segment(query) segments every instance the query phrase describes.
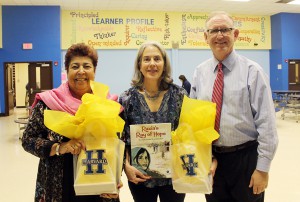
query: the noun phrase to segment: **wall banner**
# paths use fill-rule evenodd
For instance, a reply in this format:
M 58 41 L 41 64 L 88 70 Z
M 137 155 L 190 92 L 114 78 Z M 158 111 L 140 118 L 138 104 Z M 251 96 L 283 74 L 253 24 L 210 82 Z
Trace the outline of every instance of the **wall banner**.
M 166 49 L 208 49 L 209 47 L 204 40 L 205 22 L 209 13 L 190 13 L 168 12 L 153 12 L 121 11 L 69 11 L 62 11 L 62 48 L 67 49 L 71 44 L 83 42 L 92 46 L 97 49 L 138 49 L 142 43 L 149 40 L 159 41 Z M 235 45 L 235 49 L 271 49 L 270 16 L 252 16 L 234 15 L 235 25 L 240 31 L 239 37 Z

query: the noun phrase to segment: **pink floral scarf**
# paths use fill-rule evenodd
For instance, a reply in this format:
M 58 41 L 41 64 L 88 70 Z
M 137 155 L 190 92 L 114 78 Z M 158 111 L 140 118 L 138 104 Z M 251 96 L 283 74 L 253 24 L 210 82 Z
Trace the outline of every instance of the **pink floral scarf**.
M 39 100 L 42 100 L 51 110 L 55 110 L 62 111 L 75 115 L 76 112 L 79 106 L 82 102 L 82 101 L 73 97 L 70 91 L 69 87 L 68 82 L 61 84 L 58 88 L 36 94 L 34 104 L 33 102 L 32 108 L 36 105 Z

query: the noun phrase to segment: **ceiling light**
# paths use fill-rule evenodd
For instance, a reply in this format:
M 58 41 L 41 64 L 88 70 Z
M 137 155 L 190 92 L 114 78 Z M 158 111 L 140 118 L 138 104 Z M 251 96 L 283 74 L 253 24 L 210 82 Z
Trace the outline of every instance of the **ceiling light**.
M 300 4 L 300 0 L 282 0 L 275 2 L 276 3 L 290 4 Z
M 247 2 L 252 0 L 222 0 L 225 1 L 232 1 L 243 2 Z
M 300 0 L 295 0 L 293 1 L 292 1 L 286 4 L 293 4 L 300 5 Z

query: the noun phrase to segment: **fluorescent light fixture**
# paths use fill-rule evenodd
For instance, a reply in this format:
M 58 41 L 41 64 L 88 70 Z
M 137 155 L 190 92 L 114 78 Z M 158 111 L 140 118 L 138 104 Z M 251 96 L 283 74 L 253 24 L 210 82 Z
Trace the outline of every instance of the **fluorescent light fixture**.
M 252 0 L 222 0 L 225 1 L 230 1 L 243 2 L 247 2 Z
M 293 1 L 292 1 L 286 4 L 289 4 L 300 5 L 300 0 L 295 0 Z

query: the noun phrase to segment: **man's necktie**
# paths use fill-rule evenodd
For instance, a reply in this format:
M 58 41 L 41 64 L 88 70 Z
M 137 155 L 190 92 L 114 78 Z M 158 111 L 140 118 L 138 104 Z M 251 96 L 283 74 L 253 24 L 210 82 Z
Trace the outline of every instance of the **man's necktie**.
M 221 113 L 222 105 L 223 92 L 224 80 L 224 76 L 222 68 L 222 63 L 219 63 L 218 66 L 218 70 L 216 78 L 214 84 L 212 98 L 212 102 L 216 103 L 216 114 L 215 125 L 215 129 L 218 133 L 219 132 L 220 122 Z

